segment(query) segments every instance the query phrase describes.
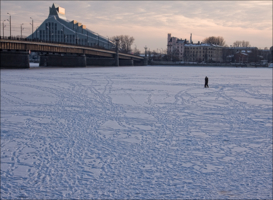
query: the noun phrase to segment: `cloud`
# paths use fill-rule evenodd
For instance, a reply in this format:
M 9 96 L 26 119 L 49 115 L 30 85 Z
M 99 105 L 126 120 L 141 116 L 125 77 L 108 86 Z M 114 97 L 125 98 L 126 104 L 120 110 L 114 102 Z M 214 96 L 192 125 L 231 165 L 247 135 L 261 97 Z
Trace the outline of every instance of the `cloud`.
M 93 23 L 98 24 L 103 22 L 110 24 L 116 23 L 125 25 L 134 23 L 133 24 L 144 27 L 149 26 L 165 26 L 169 27 L 177 25 L 180 21 L 173 20 L 177 17 L 180 17 L 186 19 L 183 23 L 184 24 L 190 25 L 192 20 L 203 20 L 212 21 L 216 24 L 220 24 L 224 26 L 233 27 L 238 27 L 242 26 L 245 28 L 250 28 L 257 27 L 257 29 L 261 29 L 266 28 L 271 21 L 271 2 L 245 2 L 229 1 L 225 2 L 205 1 L 195 2 L 197 1 L 157 1 L 159 2 L 151 1 L 123 1 L 119 2 L 113 1 L 97 1 L 88 3 L 90 6 L 87 10 L 84 1 L 79 6 L 81 5 L 86 8 L 83 10 L 85 18 L 92 19 Z M 259 24 L 266 24 L 264 27 Z
M 144 45 L 141 41 L 149 42 L 144 38 L 151 38 L 153 48 L 156 48 L 156 43 L 166 47 L 166 36 L 168 32 L 172 32 L 175 36 L 189 39 L 189 34 L 192 33 L 200 40 L 205 37 L 213 35 L 221 35 L 225 38 L 233 38 L 232 34 L 238 38 L 252 36 L 253 43 L 259 36 L 254 34 L 264 34 L 264 38 L 270 38 L 269 35 L 272 35 L 272 1 L 55 1 L 58 4 L 66 9 L 66 15 L 69 20 L 75 19 L 86 25 L 92 30 L 101 34 L 111 36 L 118 34 L 130 34 L 134 36 L 141 46 Z M 51 7 L 53 2 L 45 1 L 1 1 L 1 19 L 9 17 L 5 12 L 12 12 L 13 22 L 16 27 L 15 29 L 19 31 L 19 27 L 20 23 L 29 24 L 30 20 L 29 17 L 34 18 L 37 25 L 43 21 L 48 15 L 48 7 Z M 30 25 L 26 26 L 26 31 L 30 31 Z M 267 46 L 270 46 L 271 40 L 269 39 Z M 227 31 L 231 35 L 226 35 Z M 263 42 L 263 46 L 267 45 Z

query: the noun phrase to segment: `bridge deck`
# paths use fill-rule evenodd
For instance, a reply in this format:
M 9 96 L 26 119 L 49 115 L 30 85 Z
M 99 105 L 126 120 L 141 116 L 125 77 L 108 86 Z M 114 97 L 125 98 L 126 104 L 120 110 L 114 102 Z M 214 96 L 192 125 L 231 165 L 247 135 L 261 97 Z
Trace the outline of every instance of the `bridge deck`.
M 43 42 L 32 41 L 10 40 L 0 39 L 0 50 L 6 50 L 33 51 L 45 52 L 60 53 L 65 53 L 82 54 L 98 56 L 107 57 L 114 57 L 116 53 L 115 51 L 100 49 L 89 47 L 76 45 L 66 44 L 51 43 Z M 124 59 L 143 60 L 144 58 L 139 56 L 128 54 L 123 53 L 119 53 L 119 59 Z

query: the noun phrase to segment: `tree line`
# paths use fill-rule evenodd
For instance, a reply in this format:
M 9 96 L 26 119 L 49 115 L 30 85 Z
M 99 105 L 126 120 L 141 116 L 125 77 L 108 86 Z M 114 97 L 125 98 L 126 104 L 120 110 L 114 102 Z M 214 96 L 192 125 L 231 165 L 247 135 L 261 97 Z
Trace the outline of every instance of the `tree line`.
M 208 37 L 202 40 L 204 41 L 201 42 L 206 43 L 208 43 L 217 45 L 222 46 L 227 46 L 223 37 L 221 36 L 215 37 L 217 36 L 212 36 Z
M 135 38 L 131 36 L 125 35 L 118 35 L 110 38 L 110 39 L 115 45 L 117 38 L 119 41 L 118 48 L 120 52 L 125 53 L 130 53 L 136 55 L 140 55 L 140 50 L 135 46 L 132 50 L 132 46 L 135 40 Z M 217 45 L 225 47 L 229 47 L 228 46 L 225 41 L 225 39 L 221 36 L 209 36 L 211 37 L 207 37 L 202 40 L 203 43 L 208 43 Z M 233 42 L 233 45 L 230 46 L 234 47 L 251 47 L 250 43 L 251 42 L 243 40 L 241 41 L 236 40 L 238 41 Z M 156 54 L 156 52 L 153 52 L 153 54 Z
M 110 38 L 111 41 L 115 44 L 116 44 L 116 40 L 120 41 L 118 42 L 118 46 L 119 52 L 124 53 L 128 53 L 128 54 L 130 53 L 136 55 L 140 55 L 140 51 L 138 50 L 136 46 L 135 47 L 132 51 L 132 47 L 134 41 L 135 41 L 134 37 L 126 35 L 117 35 L 119 36 L 114 36 Z
M 236 41 L 233 43 L 233 47 L 251 47 L 250 43 L 248 42 L 250 41 L 246 41 L 242 40 L 243 41 Z
M 205 43 L 209 43 L 225 47 L 229 47 L 226 44 L 226 43 L 223 37 L 221 36 L 215 37 L 217 36 L 211 36 L 206 38 L 201 42 Z M 238 41 L 238 40 L 234 42 L 233 43 L 232 47 L 251 47 L 251 46 L 249 41 L 244 41 L 246 40 Z

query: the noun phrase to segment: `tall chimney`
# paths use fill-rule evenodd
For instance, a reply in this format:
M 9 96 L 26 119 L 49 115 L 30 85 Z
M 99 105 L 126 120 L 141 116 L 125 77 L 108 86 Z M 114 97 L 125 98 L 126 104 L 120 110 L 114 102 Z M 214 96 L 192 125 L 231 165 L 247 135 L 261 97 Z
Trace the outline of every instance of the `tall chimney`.
M 170 41 L 171 37 L 171 33 L 168 33 L 168 39 L 167 43 Z

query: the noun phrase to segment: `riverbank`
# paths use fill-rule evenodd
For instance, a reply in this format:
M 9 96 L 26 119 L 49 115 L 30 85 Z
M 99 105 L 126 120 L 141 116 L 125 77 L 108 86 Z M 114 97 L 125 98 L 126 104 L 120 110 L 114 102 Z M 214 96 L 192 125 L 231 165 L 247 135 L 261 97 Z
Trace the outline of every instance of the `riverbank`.
M 239 63 L 197 63 L 193 62 L 185 63 L 180 62 L 166 61 L 152 61 L 148 64 L 152 65 L 150 66 L 157 65 L 177 66 L 190 66 L 195 67 L 193 66 L 200 67 L 247 67 L 256 68 L 267 67 L 269 66 L 263 65 L 254 65 Z

